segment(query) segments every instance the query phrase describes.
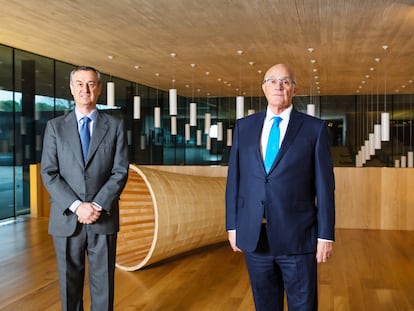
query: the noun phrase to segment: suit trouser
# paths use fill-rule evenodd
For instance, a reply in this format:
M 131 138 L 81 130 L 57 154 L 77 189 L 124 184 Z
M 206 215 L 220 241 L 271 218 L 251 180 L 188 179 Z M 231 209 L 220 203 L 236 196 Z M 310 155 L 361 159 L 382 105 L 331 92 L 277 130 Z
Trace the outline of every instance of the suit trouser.
M 265 225 L 263 225 L 260 239 L 257 248 L 253 253 L 245 252 L 245 258 L 253 294 L 255 305 L 257 311 L 283 311 L 284 303 L 284 293 L 286 289 L 287 302 L 289 311 L 317 311 L 317 263 L 314 253 L 293 255 L 273 256 L 270 252 L 267 238 Z
M 67 237 L 61 237 L 53 236 L 54 245 L 57 258 L 61 301 L 63 311 L 83 311 L 83 292 L 85 272 L 85 255 L 87 255 L 88 261 L 88 269 L 89 285 L 91 300 L 91 311 L 100 311 L 113 310 L 114 292 L 114 281 L 117 234 L 105 235 L 95 234 L 92 230 L 92 225 L 84 225 L 79 223 L 74 235 Z

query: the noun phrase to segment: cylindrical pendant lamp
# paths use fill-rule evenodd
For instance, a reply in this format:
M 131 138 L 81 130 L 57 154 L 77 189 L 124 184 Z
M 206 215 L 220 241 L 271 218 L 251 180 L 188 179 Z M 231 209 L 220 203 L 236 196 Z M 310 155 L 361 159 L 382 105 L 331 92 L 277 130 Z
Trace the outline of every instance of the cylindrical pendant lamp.
M 360 155 L 360 150 L 355 156 L 355 166 L 357 167 L 361 167 L 362 165 L 361 166 Z
M 221 122 L 217 122 L 217 141 L 223 141 L 223 123 Z
M 375 149 L 381 149 L 381 125 L 379 124 L 375 124 L 374 127 L 374 145 Z
M 374 133 L 369 133 L 369 155 L 371 156 L 375 155 L 375 140 Z
M 406 168 L 407 166 L 407 157 L 404 155 L 402 155 L 401 158 L 401 163 L 400 161 L 401 167 L 402 168 Z
M 311 116 L 315 116 L 315 104 L 308 104 L 307 107 L 307 114 Z
M 211 125 L 211 113 L 205 113 L 204 128 L 204 132 L 205 134 L 209 134 Z
M 239 119 L 244 117 L 244 96 L 236 96 L 236 119 Z
M 109 108 L 115 107 L 115 83 L 111 81 L 107 82 L 107 107 L 111 107 Z
M 381 115 L 381 140 L 384 141 L 389 141 L 390 137 L 390 121 L 389 117 L 390 117 L 389 113 L 385 112 L 382 112 Z
M 227 130 L 227 146 L 232 146 L 232 129 L 230 128 L 228 129 Z
M 363 145 L 361 146 L 360 155 L 360 160 L 362 165 L 364 165 L 366 163 L 366 159 L 365 155 L 366 151 L 365 149 L 365 145 Z
M 407 154 L 407 167 L 409 168 L 413 168 L 414 164 L 414 155 L 413 151 L 409 151 Z
M 190 126 L 197 126 L 197 104 L 195 103 L 190 103 Z
M 197 146 L 201 146 L 202 144 L 202 131 L 198 129 L 196 132 L 196 144 Z
M 177 120 L 175 115 L 173 116 L 171 116 L 171 135 L 177 135 Z
M 160 107 L 154 107 L 154 128 L 160 128 L 161 126 L 161 121 L 160 118 L 161 120 L 160 112 L 161 114 Z
M 140 115 L 141 105 L 141 100 L 140 96 L 136 95 L 135 95 L 133 99 L 133 118 L 136 119 L 140 119 L 141 113 Z
M 365 160 L 370 160 L 370 153 L 369 140 L 365 140 L 364 142 L 365 152 Z
M 210 136 L 207 136 L 206 139 L 206 150 L 211 150 L 211 140 Z
M 190 125 L 191 124 L 187 123 L 185 125 L 185 139 L 186 141 L 190 141 Z
M 175 89 L 169 89 L 169 114 L 172 115 L 177 115 L 177 90 Z

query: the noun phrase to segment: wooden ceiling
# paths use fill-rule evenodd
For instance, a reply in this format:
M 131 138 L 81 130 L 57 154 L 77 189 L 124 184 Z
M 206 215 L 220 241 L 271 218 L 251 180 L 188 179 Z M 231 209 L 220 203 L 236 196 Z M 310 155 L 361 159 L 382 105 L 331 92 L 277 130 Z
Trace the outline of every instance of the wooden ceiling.
M 261 94 L 260 84 L 265 71 L 275 63 L 288 63 L 296 72 L 300 95 L 315 94 L 318 86 L 321 95 L 343 95 L 361 93 L 384 92 L 386 85 L 387 93 L 414 93 L 414 83 L 408 82 L 414 78 L 414 0 L 391 1 L 387 0 L 290 0 L 111 0 L 89 1 L 72 0 L 46 1 L 37 0 L 25 1 L 2 1 L 0 16 L 0 43 L 77 65 L 90 65 L 105 73 L 165 90 L 175 86 L 181 96 L 233 96 L 242 93 L 247 96 Z

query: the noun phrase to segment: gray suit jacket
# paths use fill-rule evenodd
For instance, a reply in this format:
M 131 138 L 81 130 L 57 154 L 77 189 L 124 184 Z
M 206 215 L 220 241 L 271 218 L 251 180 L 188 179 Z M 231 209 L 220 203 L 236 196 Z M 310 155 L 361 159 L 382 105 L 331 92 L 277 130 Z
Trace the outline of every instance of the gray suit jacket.
M 104 113 L 98 111 L 90 143 L 88 158 L 85 164 L 83 159 L 75 112 L 73 111 L 66 115 L 58 117 L 48 121 L 45 132 L 41 164 L 41 173 L 44 184 L 51 196 L 51 205 L 49 225 L 49 233 L 58 236 L 70 236 L 75 232 L 77 225 L 77 216 L 68 209 L 75 200 L 79 200 L 83 202 L 95 202 L 103 208 L 102 214 L 97 222 L 90 225 L 97 234 L 112 234 L 119 231 L 119 208 L 118 203 L 120 195 L 127 181 L 129 161 L 128 162 L 127 141 L 123 121 Z

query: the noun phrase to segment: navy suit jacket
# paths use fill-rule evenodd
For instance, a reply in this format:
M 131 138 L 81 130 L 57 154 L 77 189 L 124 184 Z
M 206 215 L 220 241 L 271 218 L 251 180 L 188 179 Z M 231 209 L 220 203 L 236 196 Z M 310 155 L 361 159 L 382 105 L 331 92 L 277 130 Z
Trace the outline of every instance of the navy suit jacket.
M 44 184 L 51 196 L 51 206 L 49 224 L 49 233 L 58 236 L 71 236 L 77 227 L 77 216 L 68 209 L 73 202 L 77 200 L 84 202 L 95 202 L 103 208 L 101 215 L 97 222 L 89 226 L 96 234 L 113 234 L 119 231 L 119 208 L 118 203 L 120 195 L 127 181 L 129 162 L 128 158 L 127 141 L 123 121 L 107 114 L 98 111 L 90 143 L 87 161 L 84 163 L 75 112 L 73 111 L 68 114 L 48 121 L 45 131 L 41 164 L 41 173 Z
M 292 109 L 287 130 L 278 154 L 270 171 L 266 174 L 260 149 L 262 127 L 265 117 L 265 111 L 237 120 L 234 130 L 233 143 L 230 154 L 226 190 L 226 230 L 236 230 L 236 245 L 247 253 L 256 250 L 262 225 L 262 219 L 265 214 L 267 222 L 266 228 L 270 249 L 274 256 L 315 252 L 318 238 L 334 240 L 335 209 L 334 194 L 334 180 L 333 167 L 330 151 L 329 134 L 324 121 Z

